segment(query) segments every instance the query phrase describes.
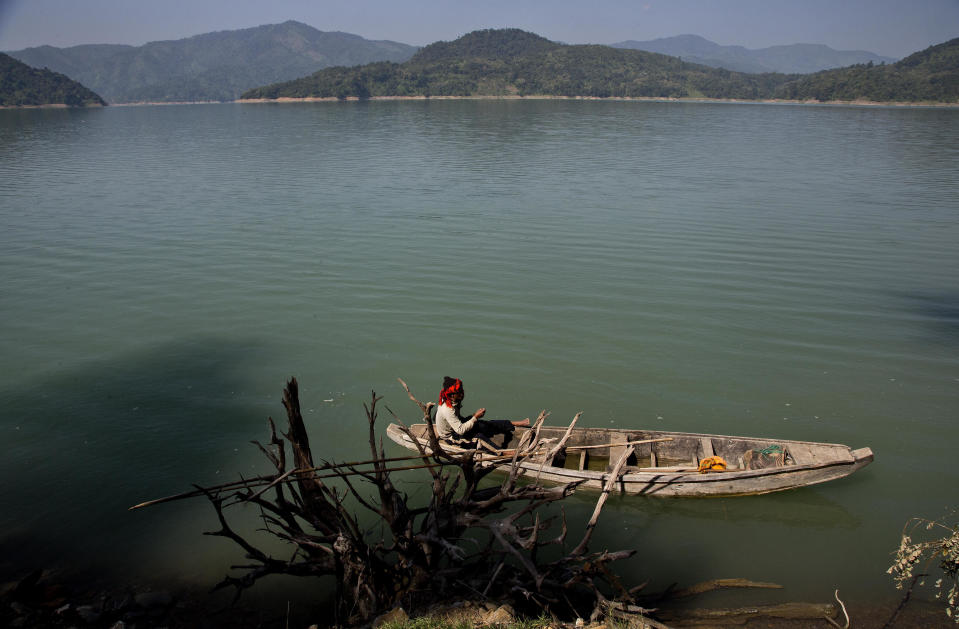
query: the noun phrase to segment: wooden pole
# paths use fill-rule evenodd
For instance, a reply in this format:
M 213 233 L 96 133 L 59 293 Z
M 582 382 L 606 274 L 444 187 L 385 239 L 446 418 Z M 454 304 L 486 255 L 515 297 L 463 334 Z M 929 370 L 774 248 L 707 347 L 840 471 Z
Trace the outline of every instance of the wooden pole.
M 140 508 L 187 498 L 204 496 L 205 492 L 257 487 L 266 484 L 266 491 L 280 482 L 288 481 L 290 477 L 322 471 L 370 465 L 380 462 L 389 463 L 423 459 L 421 454 L 378 460 L 374 459 L 354 462 L 331 463 L 300 469 L 294 469 L 287 472 L 280 478 L 274 477 L 258 477 L 251 479 L 234 481 L 199 490 L 185 492 L 148 501 L 132 506 L 128 510 L 135 510 Z M 670 441 L 674 438 L 658 438 L 620 443 L 579 446 L 568 446 L 567 450 L 580 450 L 621 446 L 630 446 L 648 443 Z M 515 449 L 497 450 L 497 455 L 492 457 L 476 457 L 478 462 L 493 462 L 509 459 L 516 453 Z M 445 462 L 395 468 L 386 471 L 403 471 L 428 468 L 453 464 Z M 335 478 L 341 475 L 353 475 L 365 472 L 356 471 L 315 476 L 319 479 Z M 534 450 L 528 454 L 535 454 Z
M 618 482 L 624 468 L 629 457 L 633 454 L 634 450 L 632 446 L 628 446 L 614 467 L 609 476 L 595 507 L 593 515 L 588 523 L 582 540 L 578 546 L 572 551 L 571 555 L 576 556 L 584 554 L 586 552 L 588 544 L 603 507 L 614 485 Z
M 641 444 L 671 441 L 674 439 L 670 437 L 668 438 L 661 438 L 633 441 L 621 443 L 602 444 L 579 446 L 570 446 L 566 447 L 566 450 L 580 450 L 600 448 L 608 447 L 627 446 L 637 445 Z
M 250 486 L 260 482 L 271 483 L 276 481 L 276 476 L 261 476 L 248 479 L 229 482 L 198 490 L 181 493 L 150 501 L 133 506 L 130 510 L 163 502 L 192 497 L 199 497 L 205 495 L 205 491 L 219 491 Z M 339 468 L 371 465 L 377 462 L 376 460 L 336 463 L 330 463 L 303 469 L 294 469 L 287 472 L 283 476 L 294 474 L 305 474 Z M 422 455 L 411 455 L 409 456 L 388 458 L 380 460 L 384 463 L 388 463 L 422 459 Z
M 331 465 L 323 467 L 291 470 L 278 477 L 259 477 L 242 481 L 236 481 L 208 488 L 200 489 L 151 500 L 129 507 L 131 511 L 145 507 L 188 498 L 203 496 L 212 491 L 235 490 L 243 488 L 249 489 L 266 485 L 265 491 L 271 487 L 281 483 L 289 483 L 295 481 L 299 475 L 312 473 L 319 471 L 372 464 L 371 461 L 366 463 L 348 463 Z M 391 472 L 406 471 L 452 465 L 456 465 L 456 461 L 430 463 L 385 469 L 387 473 Z M 376 473 L 375 470 L 350 470 L 312 476 L 315 479 L 328 479 L 355 475 Z M 477 458 L 477 461 L 485 462 L 506 461 L 513 455 L 500 455 L 495 457 Z M 383 461 L 390 461 L 422 459 L 421 455 L 412 457 L 400 457 Z

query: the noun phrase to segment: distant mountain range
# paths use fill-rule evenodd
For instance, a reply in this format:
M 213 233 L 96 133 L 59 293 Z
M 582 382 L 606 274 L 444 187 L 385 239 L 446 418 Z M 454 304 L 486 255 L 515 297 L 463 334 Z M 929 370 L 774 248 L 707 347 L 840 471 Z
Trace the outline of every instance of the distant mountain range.
M 152 42 L 141 46 L 111 45 L 83 45 L 66 48 L 44 46 L 9 52 L 10 56 L 37 68 L 45 67 L 83 83 L 112 103 L 197 101 L 231 101 L 244 91 L 257 86 L 300 77 L 329 66 L 349 66 L 377 61 L 406 61 L 416 52 L 417 47 L 390 41 L 372 41 L 349 33 L 320 31 L 303 23 L 288 21 L 284 23 L 239 30 L 208 33 L 180 40 Z
M 744 99 L 920 101 L 955 102 L 959 99 L 959 39 L 933 47 L 898 62 L 866 52 L 833 50 L 827 47 L 800 44 L 751 50 L 736 46 L 721 46 L 692 34 L 647 42 L 624 42 L 611 46 L 561 44 L 518 29 L 490 29 L 472 32 L 452 42 L 437 42 L 421 49 L 392 41 L 373 41 L 342 32 L 324 32 L 295 21 L 246 29 L 211 33 L 180 40 L 153 42 L 141 46 L 89 45 L 60 48 L 43 46 L 10 53 L 25 64 L 48 69 L 82 83 L 110 102 L 234 101 L 237 97 L 264 99 L 283 97 L 468 96 L 547 95 L 581 97 L 630 97 Z M 68 97 L 48 74 L 32 74 L 42 91 Z M 19 90 L 21 100 L 37 100 L 23 83 L 14 89 L 8 81 L 6 94 Z M 71 102 L 92 102 L 89 97 L 69 92 Z M 803 74 L 833 64 L 843 68 Z M 16 69 L 17 80 L 27 80 L 28 74 Z M 742 71 L 733 71 L 731 59 L 736 59 Z M 786 75 L 769 69 L 793 71 Z
M 686 61 L 741 72 L 753 73 L 776 72 L 789 74 L 817 72 L 823 70 L 867 63 L 879 64 L 896 62 L 896 58 L 884 57 L 868 51 L 838 51 L 824 45 L 810 44 L 784 45 L 752 50 L 741 46 L 723 46 L 696 35 L 688 34 L 648 41 L 638 41 L 630 40 L 612 44 L 613 47 L 641 50 L 679 57 Z
M 431 43 L 403 64 L 381 62 L 348 68 L 326 68 L 304 78 L 251 90 L 243 94 L 243 99 L 312 98 L 359 98 L 403 96 L 520 96 L 697 98 L 759 100 L 774 99 L 831 101 L 840 100 L 865 100 L 899 102 L 959 102 L 959 38 L 911 55 L 897 63 L 876 65 L 872 62 L 807 75 L 774 73 L 750 74 L 698 64 L 657 53 L 595 45 L 565 45 L 516 29 L 474 31 L 454 41 Z
M 101 106 L 106 104 L 99 96 L 82 85 L 59 73 L 46 69 L 33 68 L 5 54 L 0 53 L 0 107 L 24 107 L 54 105 L 61 105 L 73 107 Z

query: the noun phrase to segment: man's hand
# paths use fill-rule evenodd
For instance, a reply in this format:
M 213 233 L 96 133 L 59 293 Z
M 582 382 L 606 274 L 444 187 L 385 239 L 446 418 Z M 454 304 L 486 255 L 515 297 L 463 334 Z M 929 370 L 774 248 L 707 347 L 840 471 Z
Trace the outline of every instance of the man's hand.
M 486 409 L 484 408 L 480 408 L 473 414 L 472 418 L 474 419 L 478 419 L 485 415 Z

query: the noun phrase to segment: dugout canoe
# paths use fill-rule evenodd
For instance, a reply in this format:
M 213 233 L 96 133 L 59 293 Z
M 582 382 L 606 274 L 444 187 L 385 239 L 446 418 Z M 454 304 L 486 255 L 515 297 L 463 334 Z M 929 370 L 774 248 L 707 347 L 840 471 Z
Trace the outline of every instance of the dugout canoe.
M 873 461 L 873 453 L 869 447 L 854 449 L 842 444 L 649 430 L 630 430 L 575 427 L 566 447 L 549 462 L 544 455 L 531 457 L 521 463 L 523 476 L 554 483 L 581 482 L 580 488 L 601 490 L 609 479 L 611 469 L 630 445 L 635 449 L 615 485 L 622 494 L 657 497 L 709 497 L 758 495 L 814 485 L 846 477 Z M 387 427 L 387 436 L 398 444 L 413 451 L 418 451 L 413 441 L 396 423 Z M 724 470 L 699 472 L 700 461 L 717 455 L 727 463 Z M 542 427 L 539 438 L 559 441 L 566 431 L 566 427 Z M 430 452 L 425 424 L 410 425 L 411 434 Z M 519 427 L 508 447 L 514 446 L 528 429 Z M 445 444 L 451 452 L 462 451 L 461 447 Z M 510 465 L 506 462 L 491 465 Z

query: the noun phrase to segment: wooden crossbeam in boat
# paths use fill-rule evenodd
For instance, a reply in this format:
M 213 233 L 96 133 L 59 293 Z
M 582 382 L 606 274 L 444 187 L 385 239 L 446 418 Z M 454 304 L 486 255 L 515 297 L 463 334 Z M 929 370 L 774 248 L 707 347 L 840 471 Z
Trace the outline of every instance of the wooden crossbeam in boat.
M 587 470 L 589 455 L 587 449 L 581 449 L 578 467 L 579 471 Z
M 619 461 L 623 457 L 627 450 L 632 448 L 632 446 L 615 444 L 609 444 L 608 456 L 609 458 L 609 464 L 606 469 L 607 472 L 612 471 L 615 461 Z M 611 441 L 623 440 L 628 441 L 628 436 L 621 433 L 612 433 L 610 436 Z M 628 460 L 624 463 L 628 465 Z
M 715 455 L 711 439 L 706 437 L 701 438 L 701 443 L 703 450 L 703 459 L 711 457 Z

